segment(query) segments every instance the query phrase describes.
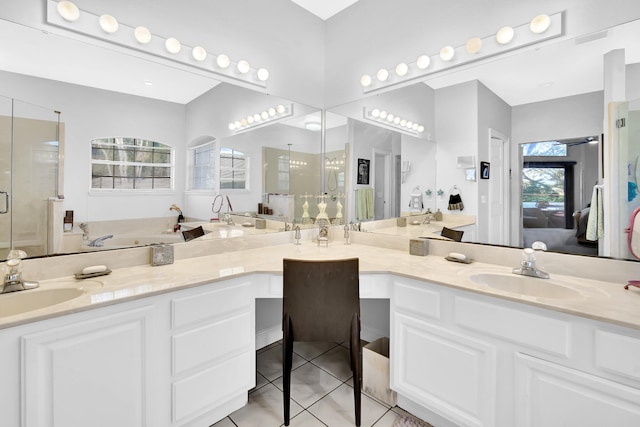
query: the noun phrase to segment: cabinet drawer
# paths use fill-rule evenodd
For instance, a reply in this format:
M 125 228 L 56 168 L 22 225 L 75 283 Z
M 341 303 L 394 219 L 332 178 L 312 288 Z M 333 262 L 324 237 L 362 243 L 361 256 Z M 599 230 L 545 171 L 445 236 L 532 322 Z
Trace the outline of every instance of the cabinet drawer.
M 200 322 L 206 319 L 218 317 L 243 308 L 249 308 L 251 305 L 251 290 L 249 282 L 242 282 L 242 283 L 218 289 L 202 292 L 198 292 L 188 296 L 177 298 L 172 300 L 172 327 L 177 328 L 194 323 Z
M 423 317 L 428 317 L 436 319 L 440 319 L 440 294 L 435 291 L 423 288 L 418 285 L 414 285 L 402 282 L 396 281 L 394 285 L 394 295 L 393 304 L 396 309 L 407 310 Z
M 595 349 L 595 364 L 598 369 L 625 376 L 636 380 L 640 380 L 640 339 L 637 337 L 633 337 L 603 330 L 596 330 L 594 339 Z
M 571 328 L 568 322 L 552 318 L 542 314 L 537 314 L 505 307 L 497 304 L 492 304 L 461 297 L 455 297 L 455 322 L 466 328 L 524 345 L 534 349 L 542 350 L 566 358 L 570 357 L 570 334 Z
M 174 382 L 172 387 L 173 401 L 173 422 L 180 421 L 187 417 L 194 417 L 207 410 L 223 404 L 231 397 L 241 392 L 251 388 L 252 378 L 255 374 L 250 352 L 245 352 L 229 360 L 181 380 Z
M 173 354 L 173 365 L 174 375 L 208 362 L 216 361 L 226 355 L 231 355 L 250 350 L 252 341 L 252 333 L 251 314 L 249 311 L 218 322 L 175 335 L 172 340 Z

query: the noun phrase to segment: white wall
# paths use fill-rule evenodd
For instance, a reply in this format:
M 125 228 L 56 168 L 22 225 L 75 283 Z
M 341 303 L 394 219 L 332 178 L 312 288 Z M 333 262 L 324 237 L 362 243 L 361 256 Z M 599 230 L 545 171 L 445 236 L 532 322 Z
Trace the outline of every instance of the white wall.
M 65 123 L 64 210 L 74 210 L 75 222 L 170 216 L 169 208 L 173 203 L 182 204 L 182 192 L 171 192 L 158 195 L 93 195 L 89 194 L 91 178 L 91 139 L 116 136 L 145 138 L 175 147 L 175 189 L 184 189 L 185 163 L 184 153 L 185 109 L 182 105 L 42 79 L 0 71 L 0 94 L 61 111 L 61 121 Z

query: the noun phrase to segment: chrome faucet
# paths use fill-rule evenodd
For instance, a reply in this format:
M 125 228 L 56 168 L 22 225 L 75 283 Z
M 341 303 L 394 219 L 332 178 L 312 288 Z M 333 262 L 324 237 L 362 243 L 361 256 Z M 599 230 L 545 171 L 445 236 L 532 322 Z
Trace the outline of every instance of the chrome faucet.
M 111 235 L 107 235 L 99 237 L 90 241 L 87 246 L 96 247 L 103 247 L 104 245 L 104 241 L 108 239 L 113 237 L 112 233 Z
M 434 220 L 434 215 L 429 210 L 425 215 L 425 220 L 424 218 L 423 224 L 430 224 L 431 221 Z
M 3 269 L 5 272 L 4 279 L 0 288 L 0 294 L 31 289 L 38 288 L 40 283 L 23 280 L 21 272 L 21 262 L 22 258 L 26 257 L 26 253 L 23 251 L 17 250 L 11 250 L 9 253 L 8 258 Z
M 516 274 L 533 277 L 545 279 L 549 279 L 549 274 L 537 268 L 535 262 L 535 253 L 537 250 L 546 251 L 548 247 L 543 242 L 537 241 L 533 243 L 531 248 L 524 249 L 523 254 L 523 259 L 521 263 L 520 267 L 513 269 L 513 273 Z
M 228 212 L 223 214 L 223 221 L 225 221 L 227 225 L 231 225 L 229 226 L 235 225 L 235 224 L 230 213 Z

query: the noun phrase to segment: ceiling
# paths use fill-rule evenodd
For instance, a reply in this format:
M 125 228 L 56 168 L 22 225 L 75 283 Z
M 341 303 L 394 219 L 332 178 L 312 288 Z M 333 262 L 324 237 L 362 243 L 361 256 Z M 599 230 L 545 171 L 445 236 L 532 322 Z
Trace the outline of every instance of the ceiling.
M 13 41 L 3 44 L 0 53 L 0 66 L 2 70 L 173 102 L 186 104 L 220 83 L 210 75 L 175 64 L 161 63 L 139 57 L 132 51 L 117 47 L 97 49 L 91 44 L 6 21 L 0 19 L 0 39 Z M 626 63 L 640 62 L 640 43 L 628 43 L 640 39 L 640 20 L 595 35 L 551 43 L 540 49 L 530 48 L 526 55 L 511 53 L 428 77 L 424 82 L 436 89 L 475 79 L 479 80 L 512 106 L 549 99 L 601 90 L 603 86 L 603 54 L 613 49 L 625 47 Z M 332 1 L 304 0 L 292 0 L 320 16 L 328 16 L 352 4 L 353 0 Z
M 293 2 L 324 20 L 326 20 L 344 9 L 357 2 L 359 0 L 290 0 Z

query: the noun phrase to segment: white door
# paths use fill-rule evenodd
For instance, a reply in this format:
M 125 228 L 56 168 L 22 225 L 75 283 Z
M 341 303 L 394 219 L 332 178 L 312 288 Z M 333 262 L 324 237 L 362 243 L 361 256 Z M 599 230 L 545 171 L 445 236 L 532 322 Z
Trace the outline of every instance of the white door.
M 508 162 L 509 156 L 509 141 L 505 136 L 489 128 L 489 145 L 490 171 L 489 188 L 488 192 L 489 212 L 488 243 L 499 245 L 509 245 L 509 216 L 508 212 L 509 206 L 509 166 Z
M 375 152 L 374 157 L 374 219 L 377 220 L 389 218 L 389 204 L 387 201 L 390 189 L 389 186 L 389 167 L 390 157 L 389 153 L 379 152 Z

